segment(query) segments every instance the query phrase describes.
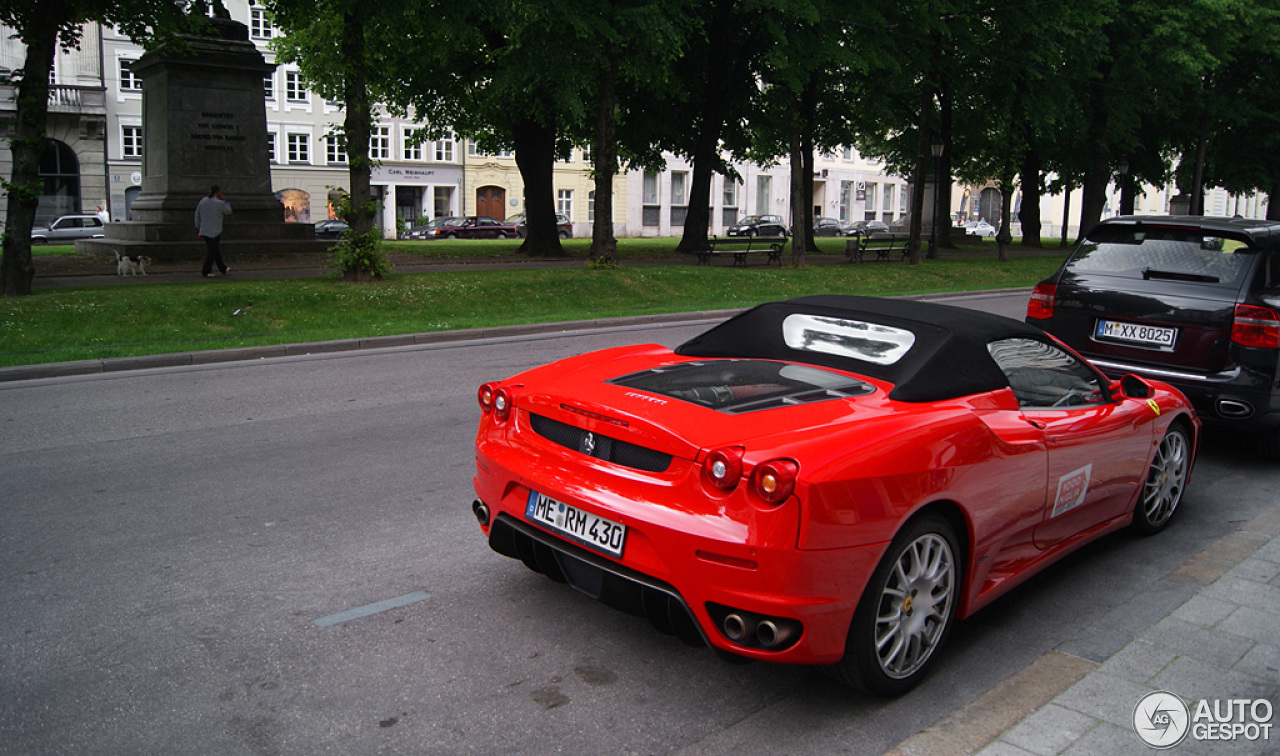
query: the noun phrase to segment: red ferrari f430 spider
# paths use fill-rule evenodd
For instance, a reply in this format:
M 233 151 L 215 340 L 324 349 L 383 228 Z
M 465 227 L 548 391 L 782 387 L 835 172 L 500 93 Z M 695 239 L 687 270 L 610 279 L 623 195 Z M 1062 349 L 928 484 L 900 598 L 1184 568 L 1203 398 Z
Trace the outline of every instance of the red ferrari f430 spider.
M 745 311 L 673 350 L 653 344 L 623 347 L 567 358 L 479 388 L 474 511 L 491 548 L 611 605 L 638 614 L 684 640 L 750 659 L 828 666 L 836 678 L 874 693 L 897 695 L 917 683 L 935 660 L 952 626 L 1079 545 L 1125 527 L 1151 534 L 1168 527 L 1190 479 L 1201 423 L 1184 396 L 1166 385 L 1132 376 L 1113 382 L 1049 334 L 1010 319 L 941 304 L 831 295 L 764 304 Z

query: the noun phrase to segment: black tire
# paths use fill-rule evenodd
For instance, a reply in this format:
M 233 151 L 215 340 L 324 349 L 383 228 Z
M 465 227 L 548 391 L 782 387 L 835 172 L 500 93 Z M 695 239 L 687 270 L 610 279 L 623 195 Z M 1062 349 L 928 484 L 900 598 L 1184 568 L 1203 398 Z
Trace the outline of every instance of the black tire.
M 508 235 L 504 232 L 498 232 L 497 237 L 495 238 L 502 239 L 506 239 Z
M 1148 535 L 1157 533 L 1168 527 L 1183 495 L 1191 465 L 1191 448 L 1188 431 L 1181 424 L 1170 427 L 1156 451 L 1136 504 L 1131 529 L 1138 533 Z
M 869 581 L 853 617 L 843 659 L 828 670 L 840 682 L 877 695 L 896 696 L 910 690 L 927 674 L 951 630 L 962 583 L 963 563 L 954 530 L 945 519 L 935 513 L 926 513 L 910 521 L 896 536 Z
M 751 229 L 747 232 L 747 236 L 753 238 L 757 237 L 758 234 L 755 228 Z
M 457 235 L 454 233 L 448 233 L 447 235 L 446 233 L 446 238 L 451 239 L 456 239 Z

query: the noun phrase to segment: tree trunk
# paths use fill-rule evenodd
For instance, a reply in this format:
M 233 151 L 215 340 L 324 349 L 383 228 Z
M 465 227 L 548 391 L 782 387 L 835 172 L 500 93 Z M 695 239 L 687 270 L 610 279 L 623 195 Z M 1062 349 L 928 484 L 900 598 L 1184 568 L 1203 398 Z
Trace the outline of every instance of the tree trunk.
M 1064 187 L 1064 200 L 1063 219 L 1061 231 L 1060 247 L 1066 247 L 1069 243 L 1069 222 L 1071 202 L 1071 197 L 1074 187 L 1071 183 L 1066 183 Z
M 999 262 L 1009 262 L 1011 258 L 1011 244 L 1012 238 L 1011 229 L 1012 217 L 1011 219 L 1013 188 L 1015 176 L 1012 172 L 1000 179 L 1001 201 L 1001 222 L 996 237 Z
M 940 176 L 946 177 L 945 182 L 938 187 L 935 200 L 939 205 L 935 217 L 942 219 L 939 226 L 934 230 L 937 248 L 955 249 L 955 245 L 952 236 L 952 145 L 953 107 L 952 98 L 946 93 L 945 88 L 940 95 L 940 135 L 944 144 L 943 152 L 939 160 Z M 935 181 L 940 179 L 935 175 Z
M 720 83 L 723 78 L 721 71 L 725 64 L 713 55 L 709 63 L 707 96 L 702 106 L 693 154 L 693 171 L 681 240 L 676 249 L 681 252 L 697 252 L 708 249 L 708 231 L 711 219 L 711 191 L 725 115 L 725 99 Z
M 1126 174 L 1120 178 L 1120 190 L 1121 190 L 1119 211 L 1121 215 L 1133 215 L 1135 210 L 1136 200 L 1136 180 L 1132 175 Z
M 805 206 L 804 175 L 804 163 L 802 155 L 801 121 L 799 97 L 793 97 L 788 117 L 790 164 L 791 226 L 793 235 L 791 241 L 791 259 L 793 264 L 800 267 L 805 266 L 805 259 L 812 222 L 808 219 L 810 212 Z
M 1042 219 L 1040 210 L 1041 188 L 1041 170 L 1039 153 L 1033 148 L 1028 148 L 1024 154 L 1020 171 L 1020 183 L 1022 194 L 1022 199 L 1019 217 L 1022 233 L 1022 245 L 1032 247 L 1041 248 Z
M 555 157 L 555 132 L 553 128 L 527 120 L 513 124 L 512 130 L 515 147 L 515 157 L 524 185 L 527 234 L 518 251 L 533 257 L 547 257 L 564 256 L 556 221 L 553 173 Z
M 1266 220 L 1275 221 L 1280 221 L 1280 178 L 1272 183 L 1268 198 L 1268 204 Z
M 349 166 L 349 216 L 345 218 L 356 236 L 372 231 L 375 209 L 371 201 L 369 148 L 371 124 L 371 110 L 367 82 L 364 23 L 359 12 L 344 13 L 344 27 L 341 40 L 342 53 L 349 66 L 344 88 L 345 105 L 344 130 Z
M 17 88 L 17 111 L 15 132 L 11 141 L 12 171 L 8 184 L 3 187 L 7 195 L 7 219 L 3 236 L 3 253 L 0 257 L 0 288 L 5 296 L 12 297 L 30 295 L 35 271 L 31 250 L 31 234 L 40 197 L 39 165 L 45 148 L 50 76 L 57 47 L 59 22 L 63 14 L 63 0 L 50 0 L 35 17 L 30 34 L 24 37 L 28 44 L 21 80 Z
M 1208 138 L 1208 117 L 1206 113 L 1200 120 L 1198 133 L 1195 146 L 1195 154 L 1193 166 L 1193 173 L 1190 210 L 1190 215 L 1201 216 L 1205 215 L 1204 194 L 1204 180 Z
M 913 188 L 909 238 L 910 262 L 913 266 L 920 264 L 922 257 L 921 249 L 925 186 L 928 170 L 928 164 L 931 159 L 930 146 L 930 124 L 932 119 L 933 93 L 927 85 L 923 85 L 919 112 L 916 162 L 912 178 Z
M 616 85 L 618 62 L 618 53 L 614 51 L 609 54 L 609 61 L 599 78 L 599 99 L 597 105 L 597 121 L 593 150 L 595 195 L 594 202 L 594 219 L 589 259 L 616 262 L 616 251 L 617 243 L 614 233 L 612 213 L 613 197 L 613 180 L 617 170 L 617 108 Z

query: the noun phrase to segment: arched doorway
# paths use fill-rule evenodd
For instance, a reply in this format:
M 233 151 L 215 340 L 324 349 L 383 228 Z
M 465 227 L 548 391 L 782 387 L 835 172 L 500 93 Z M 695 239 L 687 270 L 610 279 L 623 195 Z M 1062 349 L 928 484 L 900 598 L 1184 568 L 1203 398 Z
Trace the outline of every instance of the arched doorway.
M 311 223 L 310 206 L 310 195 L 306 191 L 295 189 L 285 189 L 275 193 L 276 198 L 281 201 L 284 207 L 284 221 L 289 222 Z
M 505 207 L 506 197 L 504 188 L 496 186 L 485 186 L 477 189 L 476 198 L 477 215 L 491 217 L 497 220 L 505 220 Z
M 63 142 L 47 138 L 39 167 L 39 178 L 41 189 L 35 220 L 36 224 L 44 224 L 61 215 L 81 213 L 81 191 L 79 161 L 74 151 Z
M 1001 195 L 998 189 L 989 187 L 982 190 L 978 202 L 979 218 L 988 221 L 991 225 L 999 227 L 1001 219 Z

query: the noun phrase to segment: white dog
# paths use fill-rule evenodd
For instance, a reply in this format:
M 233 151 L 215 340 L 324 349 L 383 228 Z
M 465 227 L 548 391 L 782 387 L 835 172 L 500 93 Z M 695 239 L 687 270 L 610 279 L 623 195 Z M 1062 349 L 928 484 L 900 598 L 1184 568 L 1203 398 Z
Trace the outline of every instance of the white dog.
M 147 275 L 146 267 L 151 264 L 151 259 L 149 256 L 139 255 L 135 257 L 122 256 L 116 251 L 117 267 L 117 275 L 137 275 L 135 274 Z

